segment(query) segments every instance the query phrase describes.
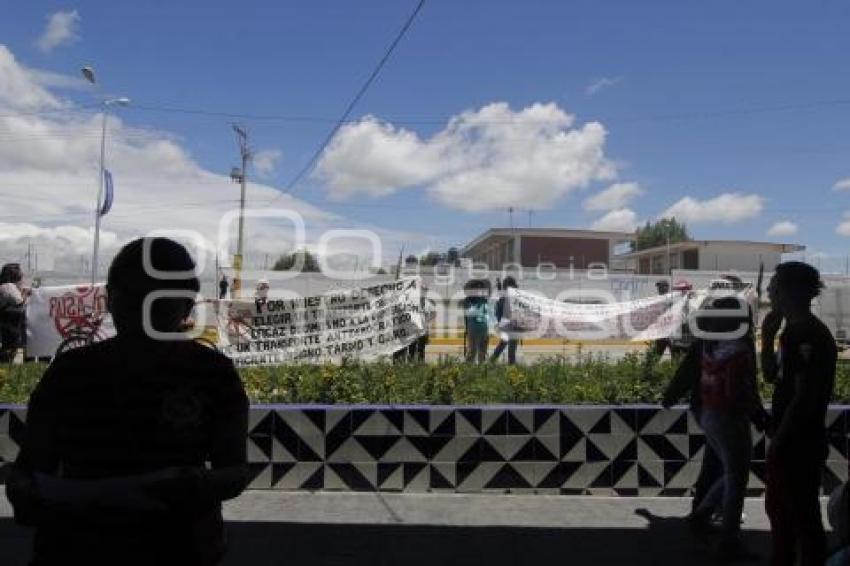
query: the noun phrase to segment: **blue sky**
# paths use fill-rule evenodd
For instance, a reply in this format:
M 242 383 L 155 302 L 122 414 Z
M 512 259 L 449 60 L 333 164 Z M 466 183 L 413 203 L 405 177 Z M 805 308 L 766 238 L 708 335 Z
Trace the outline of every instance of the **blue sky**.
M 534 104 L 552 103 L 575 119 L 568 129 L 599 121 L 607 133 L 602 148 L 617 175 L 590 175 L 585 187 L 559 188 L 555 197 L 527 198 L 517 194 L 515 223 L 526 226 L 531 207 L 535 226 L 586 227 L 599 220 L 606 210 L 586 211 L 582 201 L 614 183 L 638 183 L 642 194 L 624 204 L 638 222 L 656 216 L 687 196 L 700 203 L 727 193 L 759 197 L 758 209 L 732 222 L 698 206 L 690 214 L 693 236 L 800 242 L 843 263 L 848 239 L 836 231 L 850 207 L 850 191 L 835 191 L 832 186 L 850 177 L 850 78 L 850 4 L 838 1 L 595 2 L 427 0 L 419 18 L 352 116 L 374 115 L 384 125 L 407 130 L 422 141 L 443 130 L 449 118 L 502 101 L 515 113 Z M 206 170 L 225 174 L 236 161 L 236 146 L 226 118 L 151 111 L 141 107 L 168 107 L 294 117 L 298 120 L 246 120 L 256 150 L 279 151 L 281 157 L 263 183 L 282 188 L 308 160 L 416 3 L 399 0 L 349 2 L 315 0 L 295 2 L 4 2 L 0 39 L 22 66 L 72 76 L 82 64 L 95 65 L 105 92 L 130 96 L 136 105 L 120 112 L 126 124 L 174 134 L 191 157 Z M 449 205 L 424 186 L 440 182 L 425 174 L 426 181 L 392 191 L 334 190 L 328 177 L 311 176 L 296 189 L 296 197 L 341 216 L 340 227 L 379 225 L 388 230 L 424 234 L 431 246 L 460 245 L 488 227 L 508 224 L 507 206 L 493 205 L 481 210 Z M 37 44 L 50 14 L 75 10 L 79 14 L 73 30 L 77 38 L 44 51 Z M 91 101 L 93 93 L 76 88 L 51 91 L 83 105 Z M 769 236 L 767 231 L 779 221 L 794 222 L 798 232 Z M 471 188 L 465 198 L 472 202 L 483 198 Z M 336 167 L 352 167 L 342 157 Z M 353 148 L 339 147 L 345 158 Z

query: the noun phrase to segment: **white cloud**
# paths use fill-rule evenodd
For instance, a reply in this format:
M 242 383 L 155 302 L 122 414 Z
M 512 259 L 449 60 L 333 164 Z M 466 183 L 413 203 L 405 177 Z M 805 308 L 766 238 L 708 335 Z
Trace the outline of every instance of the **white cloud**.
M 32 72 L 18 63 L 11 51 L 5 46 L 0 43 L 0 108 L 7 110 L 19 111 L 24 112 L 34 110 L 43 110 L 59 108 L 63 105 L 60 100 L 43 88 L 34 78 Z
M 622 81 L 623 77 L 601 77 L 592 81 L 586 86 L 585 93 L 589 96 L 593 96 L 602 90 L 616 85 Z
M 850 211 L 844 213 L 844 220 L 837 226 L 835 231 L 839 235 L 843 236 L 850 237 Z
M 681 222 L 692 224 L 717 222 L 715 223 L 731 224 L 757 216 L 762 210 L 764 203 L 764 198 L 756 194 L 724 193 L 716 197 L 702 201 L 689 197 L 684 197 L 660 214 L 658 218 L 675 218 Z
M 47 24 L 42 34 L 36 42 L 36 46 L 43 52 L 47 53 L 60 46 L 64 45 L 68 45 L 75 42 L 79 39 L 77 32 L 80 19 L 79 13 L 75 10 L 69 11 L 58 11 L 48 16 L 47 20 Z
M 417 133 L 397 127 L 371 116 L 342 128 L 319 160 L 316 175 L 327 182 L 333 198 L 343 198 L 361 194 L 377 197 L 389 195 L 400 189 L 423 186 L 430 196 L 447 207 L 473 212 L 500 209 L 521 205 L 538 209 L 549 208 L 570 192 L 596 181 L 614 179 L 617 168 L 604 156 L 605 128 L 595 121 L 573 128 L 574 118 L 553 103 L 532 105 L 515 112 L 505 103 L 493 103 L 476 110 L 466 111 L 450 119 L 446 127 L 428 138 L 421 138 Z
M 767 231 L 767 235 L 772 236 L 788 236 L 796 234 L 798 231 L 798 225 L 790 221 L 781 221 L 776 223 Z
M 850 178 L 846 178 L 838 181 L 833 185 L 833 190 L 837 192 L 844 191 L 850 191 Z
M 26 253 L 29 242 L 38 245 L 39 256 L 54 255 L 57 269 L 78 271 L 91 254 L 93 213 L 99 155 L 101 115 L 76 109 L 50 92 L 4 46 L 0 44 L 0 261 L 14 260 Z M 132 126 L 122 122 L 119 109 L 109 118 L 106 164 L 115 178 L 115 203 L 111 212 L 103 219 L 101 237 L 102 261 L 107 263 L 117 248 L 129 239 L 155 230 L 179 228 L 197 231 L 211 245 L 217 239 L 219 222 L 224 214 L 238 207 L 239 191 L 225 172 L 215 172 L 202 168 L 170 133 Z M 313 246 L 324 229 L 353 227 L 350 221 L 282 193 L 267 184 L 250 182 L 247 206 L 267 213 L 270 207 L 295 211 L 305 218 L 307 246 Z M 272 261 L 292 243 L 291 223 L 250 217 L 246 220 L 247 263 L 261 267 L 266 253 Z M 358 224 L 379 234 L 389 259 L 402 241 L 412 242 L 423 235 L 396 232 Z M 342 238 L 335 241 L 333 250 L 361 253 L 366 249 L 366 242 Z
M 612 185 L 606 189 L 588 198 L 584 202 L 584 206 L 585 210 L 598 211 L 611 210 L 623 208 L 634 198 L 643 194 L 643 189 L 636 183 L 630 182 L 628 183 L 617 183 Z
M 626 208 L 621 208 L 609 212 L 594 222 L 591 226 L 591 230 L 632 232 L 637 228 L 638 224 L 637 216 L 635 212 Z
M 261 178 L 266 178 L 272 175 L 282 155 L 281 150 L 271 149 L 257 151 L 253 157 L 253 164 L 256 171 Z
M 80 91 L 94 91 L 95 87 L 81 76 L 70 75 L 32 68 L 26 68 L 27 73 L 32 82 L 42 87 L 49 89 L 53 88 L 58 89 L 64 89 Z

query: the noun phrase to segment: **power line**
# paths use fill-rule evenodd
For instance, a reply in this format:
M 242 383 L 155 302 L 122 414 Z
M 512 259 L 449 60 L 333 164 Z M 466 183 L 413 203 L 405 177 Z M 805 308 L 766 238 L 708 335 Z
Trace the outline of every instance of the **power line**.
M 282 194 L 291 193 L 295 186 L 308 171 L 312 168 L 319 157 L 348 118 L 350 114 L 376 78 L 397 46 L 405 35 L 424 5 L 425 0 L 419 0 L 417 5 L 404 24 L 370 75 L 347 106 L 345 110 L 325 139 L 302 169 L 296 174 L 287 186 L 286 190 Z M 269 202 L 275 202 L 280 196 Z
M 152 105 L 134 104 L 127 110 L 140 110 L 167 113 L 207 116 L 221 118 L 245 120 L 296 122 L 315 122 L 330 123 L 335 121 L 331 118 L 327 117 L 307 116 L 245 113 L 228 111 L 222 111 L 195 109 L 162 105 Z
M 850 99 L 829 99 L 777 105 L 768 105 L 705 111 L 696 111 L 668 114 L 657 114 L 615 116 L 604 119 L 614 122 L 668 121 L 709 118 L 813 109 L 818 108 L 850 105 Z M 229 111 L 206 110 L 150 104 L 145 105 L 135 103 L 126 111 L 139 110 L 249 120 L 312 123 L 357 123 L 361 119 L 334 119 L 330 117 L 301 115 L 254 114 Z M 384 120 L 391 123 L 415 125 L 439 125 L 447 123 L 453 116 L 426 116 L 387 116 Z M 549 123 L 556 119 L 529 119 L 524 117 L 498 120 L 476 120 L 477 124 L 509 125 L 521 122 L 525 124 Z

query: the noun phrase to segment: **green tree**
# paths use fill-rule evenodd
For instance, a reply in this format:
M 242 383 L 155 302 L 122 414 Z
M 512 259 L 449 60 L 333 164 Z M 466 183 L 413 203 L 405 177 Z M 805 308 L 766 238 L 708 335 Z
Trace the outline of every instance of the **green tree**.
M 653 223 L 647 221 L 644 227 L 638 228 L 637 233 L 636 246 L 638 251 L 639 250 L 666 245 L 668 238 L 670 243 L 674 243 L 692 240 L 684 223 L 680 223 L 674 218 L 663 218 Z
M 278 271 L 289 271 L 298 268 L 300 263 L 302 272 L 322 272 L 316 256 L 307 250 L 300 250 L 282 256 L 276 261 L 272 269 Z
M 445 254 L 433 251 L 430 251 L 419 259 L 420 265 L 425 266 L 434 266 L 442 262 L 445 258 Z
M 413 254 L 409 254 L 405 259 L 405 265 L 415 265 L 419 263 L 419 258 Z
M 459 265 L 460 261 L 460 253 L 457 247 L 450 247 L 447 252 L 446 257 L 447 262 L 451 265 L 455 265 L 455 266 Z

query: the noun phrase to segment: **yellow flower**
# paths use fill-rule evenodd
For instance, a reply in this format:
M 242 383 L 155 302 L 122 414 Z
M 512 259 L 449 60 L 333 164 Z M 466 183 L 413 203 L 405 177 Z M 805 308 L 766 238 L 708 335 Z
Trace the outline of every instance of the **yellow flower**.
M 526 383 L 526 373 L 515 366 L 509 366 L 507 369 L 507 379 L 509 383 L 512 387 L 516 389 L 525 385 Z

